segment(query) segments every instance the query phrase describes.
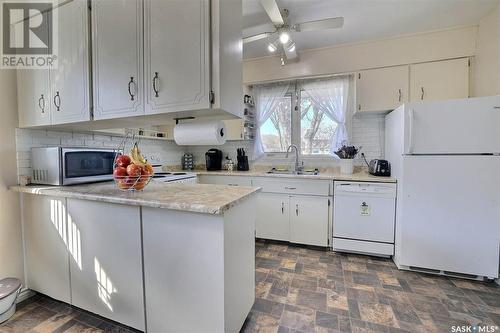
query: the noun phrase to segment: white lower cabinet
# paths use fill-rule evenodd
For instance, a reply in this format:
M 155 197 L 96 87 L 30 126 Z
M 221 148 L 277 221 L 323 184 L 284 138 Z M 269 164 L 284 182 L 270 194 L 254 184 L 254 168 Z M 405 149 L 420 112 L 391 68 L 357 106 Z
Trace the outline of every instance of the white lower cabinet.
M 70 263 L 72 304 L 78 307 L 143 331 L 145 327 L 142 268 L 141 236 L 140 207 L 120 205 L 73 199 L 67 199 L 68 219 L 68 234 L 73 235 L 70 249 L 71 257 Z
M 70 239 L 67 227 L 66 204 L 66 199 L 47 196 L 29 195 L 24 194 L 23 198 L 24 220 L 25 258 L 27 270 L 27 287 L 61 301 L 70 303 L 69 252 Z
M 261 238 L 286 241 L 290 240 L 290 234 L 289 219 L 290 215 L 289 206 L 289 197 L 287 194 L 265 193 L 260 193 L 258 196 L 258 208 L 256 220 L 256 237 Z
M 138 329 L 145 330 L 142 265 L 140 212 L 138 207 L 119 205 L 82 200 L 59 198 L 47 196 L 24 194 L 23 199 L 24 218 L 25 258 L 27 270 L 27 287 L 40 293 Z
M 306 196 L 290 196 L 290 242 L 304 244 L 322 246 L 328 246 L 328 230 L 330 214 L 330 200 L 328 197 Z

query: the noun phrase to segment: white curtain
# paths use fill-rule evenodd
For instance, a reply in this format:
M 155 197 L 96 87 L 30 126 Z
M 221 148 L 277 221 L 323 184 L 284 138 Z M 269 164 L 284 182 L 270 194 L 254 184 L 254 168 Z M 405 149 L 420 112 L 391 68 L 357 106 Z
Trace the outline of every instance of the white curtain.
M 333 78 L 316 80 L 307 82 L 303 82 L 301 86 L 304 91 L 306 96 L 310 98 L 315 107 L 319 108 L 322 111 L 331 119 L 337 123 L 337 127 L 331 138 L 330 149 L 330 154 L 335 156 L 334 152 L 339 148 L 348 140 L 348 134 L 346 125 L 347 115 L 347 108 L 349 92 L 349 76 L 342 76 Z
M 289 83 L 274 83 L 276 84 L 261 85 L 253 87 L 253 92 L 256 111 L 256 132 L 254 148 L 254 158 L 258 159 L 264 154 L 264 150 L 261 137 L 260 129 L 272 114 L 279 101 L 279 99 L 285 96 L 289 88 Z

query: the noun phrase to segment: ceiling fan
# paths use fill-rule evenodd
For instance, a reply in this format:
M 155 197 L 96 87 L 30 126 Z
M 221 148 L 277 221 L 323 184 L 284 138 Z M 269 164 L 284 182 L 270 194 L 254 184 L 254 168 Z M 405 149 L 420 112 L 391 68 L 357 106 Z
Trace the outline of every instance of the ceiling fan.
M 261 39 L 268 38 L 270 41 L 267 47 L 269 52 L 273 53 L 281 49 L 283 50 L 285 57 L 281 56 L 281 65 L 285 65 L 287 60 L 297 60 L 298 56 L 295 43 L 292 39 L 290 34 L 291 32 L 312 31 L 340 28 L 343 26 L 344 21 L 344 17 L 337 17 L 300 23 L 294 24 L 290 24 L 288 21 L 289 11 L 286 9 L 280 10 L 275 0 L 259 0 L 262 6 L 266 12 L 274 26 L 275 30 L 271 32 L 265 32 L 243 38 L 243 42 L 244 44 L 256 41 Z

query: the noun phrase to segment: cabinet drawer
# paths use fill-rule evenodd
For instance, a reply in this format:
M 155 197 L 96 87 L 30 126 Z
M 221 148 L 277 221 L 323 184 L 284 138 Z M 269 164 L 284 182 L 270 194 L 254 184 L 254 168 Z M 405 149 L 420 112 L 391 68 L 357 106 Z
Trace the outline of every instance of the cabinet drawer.
M 276 179 L 254 178 L 252 181 L 252 185 L 256 187 L 261 187 L 263 192 L 282 193 L 293 194 L 316 195 L 326 196 L 330 195 L 331 191 L 332 182 L 320 180 L 303 180 L 281 179 Z
M 251 180 L 249 177 L 241 176 L 234 176 L 214 175 L 199 175 L 199 183 L 208 184 L 215 184 L 235 186 L 252 186 Z

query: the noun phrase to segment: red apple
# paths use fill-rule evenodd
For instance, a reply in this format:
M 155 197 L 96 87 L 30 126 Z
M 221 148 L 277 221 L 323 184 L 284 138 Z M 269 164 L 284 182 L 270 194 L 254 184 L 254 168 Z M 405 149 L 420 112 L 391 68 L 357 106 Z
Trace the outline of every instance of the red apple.
M 116 178 L 121 179 L 127 176 L 127 169 L 124 167 L 119 166 L 115 168 L 113 172 L 113 176 Z
M 130 157 L 127 155 L 121 155 L 116 158 L 116 164 L 120 167 L 126 168 L 129 164 L 130 166 L 131 161 Z
M 126 169 L 128 176 L 135 177 L 137 177 L 141 175 L 141 167 L 138 165 L 133 164 L 129 164 Z

